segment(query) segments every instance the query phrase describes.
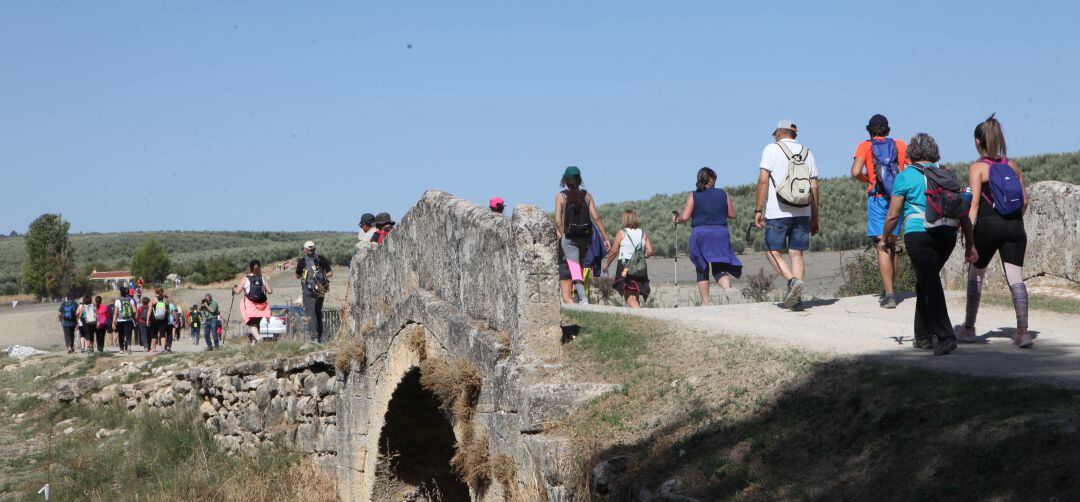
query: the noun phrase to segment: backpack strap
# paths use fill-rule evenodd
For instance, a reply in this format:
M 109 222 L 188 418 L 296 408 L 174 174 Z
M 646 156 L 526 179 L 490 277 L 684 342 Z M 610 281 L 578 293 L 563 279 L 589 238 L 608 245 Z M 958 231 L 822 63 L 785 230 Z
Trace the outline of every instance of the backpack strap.
M 624 231 L 624 237 L 634 246 L 634 250 L 636 251 L 640 248 L 641 242 L 635 244 L 631 238 L 630 237 L 629 229 L 623 229 Z M 644 233 L 641 234 L 644 235 Z
M 795 156 L 788 147 L 781 141 L 775 142 L 780 148 L 789 161 Z

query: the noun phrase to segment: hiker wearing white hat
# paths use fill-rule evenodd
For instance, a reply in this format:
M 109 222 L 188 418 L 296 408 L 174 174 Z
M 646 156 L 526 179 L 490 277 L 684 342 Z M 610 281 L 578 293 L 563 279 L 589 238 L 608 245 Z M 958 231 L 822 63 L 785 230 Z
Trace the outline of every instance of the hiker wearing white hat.
M 308 241 L 303 246 L 304 254 L 299 257 L 295 269 L 296 278 L 301 281 L 303 309 L 309 336 L 314 340 L 320 342 L 324 342 L 322 320 L 321 316 L 324 298 L 329 289 L 329 280 L 333 275 L 329 261 L 316 253 L 316 247 L 314 242 Z
M 796 309 L 801 300 L 805 276 L 803 253 L 808 250 L 810 237 L 818 231 L 818 206 L 819 202 L 818 173 L 813 156 L 809 149 L 796 141 L 798 128 L 791 120 L 785 119 L 778 123 L 772 134 L 774 141 L 764 148 L 759 168 L 754 220 L 757 227 L 765 229 L 764 239 L 767 257 L 776 272 L 783 277 L 787 284 L 783 302 L 785 308 Z M 782 256 L 786 252 L 790 257 L 790 266 Z

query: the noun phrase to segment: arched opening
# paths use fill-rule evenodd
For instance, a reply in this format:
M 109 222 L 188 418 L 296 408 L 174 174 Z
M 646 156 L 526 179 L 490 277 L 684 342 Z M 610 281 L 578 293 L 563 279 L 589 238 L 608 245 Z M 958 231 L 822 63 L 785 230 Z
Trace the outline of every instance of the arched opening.
M 376 470 L 376 477 L 372 500 L 379 502 L 415 500 L 469 501 L 470 497 L 467 485 L 451 470 L 450 461 L 454 454 L 455 437 L 451 424 L 439 408 L 436 396 L 421 386 L 419 368 L 414 368 L 407 373 L 391 397 L 379 439 L 379 459 Z

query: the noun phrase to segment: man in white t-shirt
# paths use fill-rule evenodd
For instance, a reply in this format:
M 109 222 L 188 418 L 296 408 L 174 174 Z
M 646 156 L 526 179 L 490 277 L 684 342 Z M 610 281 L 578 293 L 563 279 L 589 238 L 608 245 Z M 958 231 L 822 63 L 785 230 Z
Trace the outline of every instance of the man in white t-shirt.
M 765 229 L 765 240 L 766 254 L 775 271 L 783 277 L 787 283 L 783 304 L 785 308 L 796 308 L 801 300 L 805 277 L 803 255 L 809 248 L 810 236 L 818 233 L 818 213 L 819 201 L 818 172 L 812 153 L 804 146 L 795 141 L 798 127 L 789 120 L 785 119 L 780 121 L 773 133 L 775 141 L 764 148 L 759 168 L 754 219 L 757 227 Z M 789 162 L 788 153 L 803 158 L 808 169 L 812 194 L 810 204 L 804 207 L 791 206 L 777 199 L 777 186 L 785 182 Z M 790 266 L 782 256 L 786 251 L 790 256 Z

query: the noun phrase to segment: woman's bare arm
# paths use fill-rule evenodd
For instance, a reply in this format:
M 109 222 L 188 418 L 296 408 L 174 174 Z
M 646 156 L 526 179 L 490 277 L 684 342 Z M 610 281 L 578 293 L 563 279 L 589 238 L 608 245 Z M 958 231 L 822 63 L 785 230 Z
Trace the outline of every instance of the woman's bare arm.
M 676 223 L 683 223 L 687 221 L 691 220 L 694 208 L 694 204 L 693 193 L 689 193 L 683 209 L 680 215 L 677 216 Z

